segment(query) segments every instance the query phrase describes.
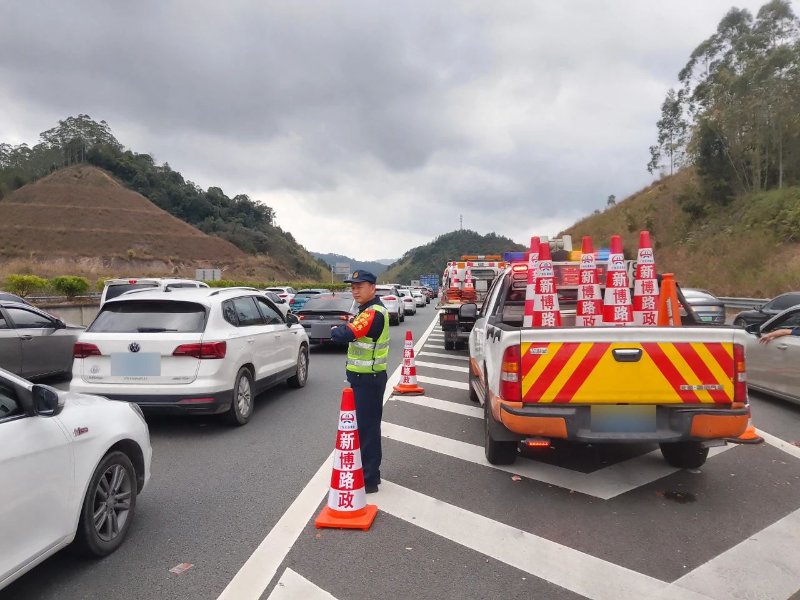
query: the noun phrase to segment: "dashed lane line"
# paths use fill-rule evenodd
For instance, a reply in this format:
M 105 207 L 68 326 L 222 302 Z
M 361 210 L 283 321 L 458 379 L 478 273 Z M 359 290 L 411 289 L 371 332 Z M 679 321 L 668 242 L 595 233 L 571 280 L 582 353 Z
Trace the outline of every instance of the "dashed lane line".
M 432 348 L 443 349 L 445 348 L 443 344 L 427 343 L 429 344 L 425 344 L 424 348 Z
M 469 385 L 465 382 L 448 380 L 420 375 L 417 375 L 418 382 L 447 387 L 463 390 L 469 390 Z
M 469 357 L 465 356 L 447 354 L 431 352 L 424 349 L 416 355 L 419 356 L 423 355 L 428 357 L 443 358 L 447 359 L 465 361 L 469 361 Z
M 465 367 L 450 365 L 443 364 L 439 363 L 434 363 L 422 361 L 416 361 L 416 367 L 426 367 L 443 370 L 460 372 L 465 373 L 469 373 L 469 368 Z
M 447 539 L 593 600 L 640 600 L 653 597 L 670 584 L 543 538 L 384 480 L 375 499 L 381 510 Z M 675 587 L 670 600 L 709 600 L 706 596 Z
M 258 600 L 269 585 L 286 556 L 307 524 L 314 516 L 318 506 L 328 489 L 333 458 L 333 452 L 331 452 L 308 483 L 252 554 L 219 596 L 217 600 Z M 386 390 L 383 400 L 385 404 L 393 391 L 393 386 L 399 383 L 402 363 L 388 379 Z M 437 322 L 434 318 L 415 347 L 415 355 L 420 350 Z
M 266 600 L 337 600 L 334 596 L 312 583 L 308 580 L 291 569 L 287 568 Z
M 418 406 L 437 409 L 443 411 L 481 419 L 483 418 L 483 409 L 459 403 L 437 399 L 427 396 L 405 396 L 395 395 L 390 399 Z
M 549 464 L 526 460 L 517 461 L 514 465 L 491 465 L 485 460 L 484 447 L 417 430 L 385 421 L 382 425 L 383 437 L 490 468 L 500 470 L 566 489 L 574 490 L 600 499 L 607 500 L 677 472 L 681 470 L 667 464 L 661 457 L 660 451 L 657 450 L 590 473 L 584 473 Z M 709 457 L 731 449 L 731 446 L 711 448 Z

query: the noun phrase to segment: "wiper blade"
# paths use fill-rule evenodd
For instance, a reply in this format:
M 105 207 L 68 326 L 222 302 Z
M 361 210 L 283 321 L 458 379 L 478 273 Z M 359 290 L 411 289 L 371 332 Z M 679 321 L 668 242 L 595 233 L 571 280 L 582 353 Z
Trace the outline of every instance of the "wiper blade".
M 156 327 L 140 327 L 136 329 L 140 333 L 150 333 L 171 332 L 177 332 L 177 329 L 171 329 Z

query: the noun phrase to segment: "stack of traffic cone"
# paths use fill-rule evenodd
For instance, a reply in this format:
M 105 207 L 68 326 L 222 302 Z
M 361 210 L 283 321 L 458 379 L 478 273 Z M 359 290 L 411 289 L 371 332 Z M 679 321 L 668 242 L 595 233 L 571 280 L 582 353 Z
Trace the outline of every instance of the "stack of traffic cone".
M 578 290 L 577 301 L 576 326 L 597 326 L 602 324 L 603 310 L 603 302 L 600 290 L 596 261 L 591 238 L 583 236 L 580 263 L 580 284 Z
M 653 251 L 649 231 L 641 231 L 640 237 L 637 266 L 635 275 L 633 305 L 634 324 L 640 326 L 656 326 L 658 319 L 659 290 Z
M 606 276 L 606 286 L 603 310 L 603 324 L 607 326 L 627 326 L 633 322 L 632 307 L 628 275 L 626 269 L 621 237 L 614 234 L 611 238 L 610 251 Z
M 425 390 L 418 385 L 417 378 L 413 342 L 411 330 L 407 330 L 404 348 L 403 363 L 401 372 L 400 383 L 392 389 L 395 393 L 401 395 L 423 395 Z
M 458 275 L 458 270 L 457 263 L 453 262 L 450 267 L 450 284 L 447 293 L 448 300 L 452 302 L 460 301 L 461 297 L 461 287 Z
M 677 295 L 677 288 L 673 273 L 665 273 L 662 278 L 658 316 L 658 326 L 681 326 L 681 320 Z
M 474 282 L 471 271 L 471 263 L 467 262 L 464 279 L 464 288 L 462 291 L 461 298 L 462 302 L 477 302 L 477 293 L 474 286 Z
M 534 305 L 535 293 L 536 270 L 538 269 L 538 264 L 540 241 L 539 237 L 531 237 L 530 244 L 530 249 L 528 261 L 527 280 L 524 313 L 523 322 L 523 326 L 528 328 L 533 326 Z
M 533 327 L 560 327 L 562 324 L 554 271 L 549 242 L 540 242 L 538 257 L 538 267 L 536 273 Z
M 366 504 L 366 492 L 364 483 L 354 397 L 352 389 L 343 389 L 338 430 L 330 489 L 327 503 L 315 520 L 315 527 L 322 528 L 369 529 L 377 513 L 377 506 Z

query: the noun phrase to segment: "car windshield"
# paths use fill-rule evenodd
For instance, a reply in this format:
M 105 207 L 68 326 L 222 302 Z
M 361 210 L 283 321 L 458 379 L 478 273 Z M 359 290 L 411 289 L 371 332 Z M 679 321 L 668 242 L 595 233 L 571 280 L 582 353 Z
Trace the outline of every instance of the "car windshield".
M 204 330 L 206 311 L 202 305 L 189 302 L 167 301 L 119 301 L 104 305 L 96 319 L 87 330 L 88 332 L 103 333 L 161 333 L 165 332 L 198 333 Z
M 107 289 L 106 294 L 106 301 L 118 297 L 126 292 L 137 289 L 158 288 L 158 284 L 151 282 L 139 283 L 110 284 Z
M 282 293 L 286 293 L 286 290 L 285 290 L 281 288 L 267 288 L 266 291 L 280 294 Z
M 352 299 L 335 298 L 333 297 L 325 297 L 323 298 L 313 298 L 307 301 L 301 312 L 307 311 L 312 312 L 323 312 L 328 311 L 349 312 L 354 304 Z
M 800 304 L 800 294 L 796 293 L 791 293 L 782 295 L 774 299 L 765 307 L 774 310 L 781 311 Z

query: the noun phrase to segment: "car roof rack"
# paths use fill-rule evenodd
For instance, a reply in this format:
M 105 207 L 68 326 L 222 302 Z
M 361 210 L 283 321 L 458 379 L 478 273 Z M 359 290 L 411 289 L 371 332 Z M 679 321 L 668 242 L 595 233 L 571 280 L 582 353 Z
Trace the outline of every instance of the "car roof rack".
M 221 288 L 217 289 L 209 294 L 209 296 L 214 296 L 226 291 L 243 290 L 259 292 L 262 290 L 252 287 L 238 286 L 234 287 Z

